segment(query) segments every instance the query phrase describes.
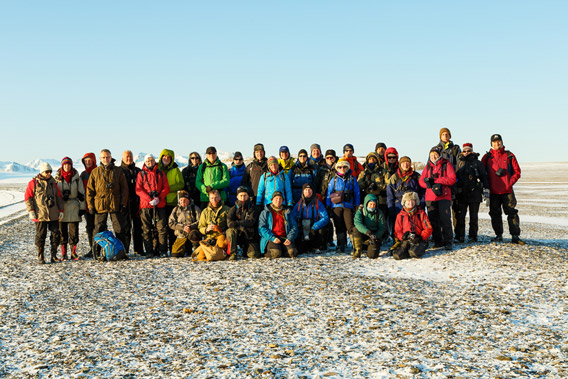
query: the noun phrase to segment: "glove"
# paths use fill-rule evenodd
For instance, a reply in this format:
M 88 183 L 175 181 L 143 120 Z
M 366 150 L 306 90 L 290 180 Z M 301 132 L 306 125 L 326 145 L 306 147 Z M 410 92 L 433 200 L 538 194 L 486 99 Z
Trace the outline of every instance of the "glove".
M 420 244 L 418 243 L 422 242 L 422 239 L 420 235 L 415 235 L 413 239 L 412 238 L 411 243 L 416 244 Z
M 59 212 L 58 220 L 61 221 L 62 221 L 62 220 L 64 217 L 64 212 Z
M 404 233 L 402 237 L 402 240 L 407 240 L 410 234 L 410 232 L 408 231 Z
M 206 186 L 206 192 L 208 193 L 212 191 L 212 187 L 210 186 Z
M 154 207 L 158 205 L 159 203 L 159 198 L 154 198 L 148 203 L 153 207 Z
M 95 209 L 89 209 L 89 213 L 90 215 L 94 215 L 95 213 Z
M 29 216 L 31 220 L 37 220 L 38 216 L 37 218 L 37 215 L 35 211 L 29 211 Z
M 488 189 L 484 189 L 483 194 L 484 198 L 490 198 L 490 190 Z
M 424 179 L 425 185 L 426 183 L 427 188 L 431 188 L 434 181 L 435 180 L 431 177 L 427 177 Z
M 85 215 L 85 210 L 79 210 L 79 217 L 81 217 Z
M 78 191 L 77 198 L 78 200 L 82 202 L 83 200 L 84 202 L 85 198 L 83 194 L 79 192 Z

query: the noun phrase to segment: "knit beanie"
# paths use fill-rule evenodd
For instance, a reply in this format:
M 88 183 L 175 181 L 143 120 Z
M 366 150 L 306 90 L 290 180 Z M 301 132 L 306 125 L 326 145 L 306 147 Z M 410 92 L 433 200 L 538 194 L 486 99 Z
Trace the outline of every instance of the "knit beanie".
M 66 164 L 70 164 L 73 168 L 73 163 L 71 158 L 67 157 L 64 157 L 61 162 L 61 166 L 62 166 Z
M 310 148 L 310 152 L 311 152 L 315 149 L 316 149 L 320 150 L 321 153 L 321 149 L 321 148 L 319 144 L 315 143 L 311 145 Z
M 300 149 L 298 153 L 298 156 L 302 154 L 305 154 L 307 156 L 308 154 L 306 150 L 304 149 Z
M 277 164 L 277 165 L 279 164 L 277 158 L 273 156 L 270 156 L 267 161 L 267 165 L 269 168 L 271 164 Z
M 387 149 L 387 147 L 385 143 L 381 142 L 380 142 L 376 144 L 375 151 L 377 150 L 381 147 L 385 149 Z
M 213 154 L 217 152 L 216 148 L 212 146 L 211 146 L 207 148 L 206 153 L 207 154 Z
M 341 167 L 350 167 L 349 161 L 346 159 L 342 158 L 340 159 L 339 159 L 335 166 L 336 168 L 337 169 Z
M 472 151 L 473 151 L 473 145 L 470 143 L 464 143 L 463 145 L 463 149 L 464 151 L 468 149 Z
M 335 150 L 331 149 L 328 149 L 325 153 L 325 157 L 330 156 L 336 157 L 336 153 Z
M 53 171 L 51 166 L 50 164 L 46 162 L 42 162 L 39 167 L 40 174 L 46 171 Z
M 242 159 L 243 157 L 242 153 L 238 151 L 237 150 L 234 154 L 233 160 L 237 159 L 238 158 Z
M 441 154 L 441 150 L 439 146 L 437 145 L 435 146 L 430 149 L 430 153 L 433 152 L 435 152 L 439 154 L 439 155 Z
M 273 199 L 278 196 L 279 196 L 283 198 L 283 195 L 281 191 L 274 191 L 272 195 L 271 199 Z
M 441 128 L 439 134 L 441 140 L 441 137 L 444 132 L 449 134 L 449 135 L 451 139 L 451 133 L 449 129 L 447 128 Z
M 352 150 L 354 151 L 353 145 L 348 143 L 349 144 L 345 144 L 343 148 L 343 152 L 345 152 L 347 150 Z
M 400 158 L 399 163 L 400 164 L 404 162 L 407 162 L 412 163 L 410 158 L 408 156 L 404 156 Z

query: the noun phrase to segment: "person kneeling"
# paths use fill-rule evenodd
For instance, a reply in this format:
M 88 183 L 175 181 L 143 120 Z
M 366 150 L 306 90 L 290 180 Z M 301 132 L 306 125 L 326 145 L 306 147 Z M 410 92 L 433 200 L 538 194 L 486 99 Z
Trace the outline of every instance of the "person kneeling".
M 173 245 L 171 253 L 172 257 L 179 258 L 191 255 L 192 249 L 196 249 L 199 245 L 202 236 L 198 229 L 198 225 L 200 217 L 201 211 L 194 203 L 188 192 L 181 189 L 178 193 L 178 205 L 172 211 L 169 218 L 169 228 L 175 231 L 176 239 Z
M 317 253 L 327 249 L 327 238 L 325 226 L 329 223 L 329 218 L 325 206 L 314 193 L 311 183 L 304 183 L 302 191 L 302 197 L 294 207 L 292 213 L 293 218 L 296 220 L 299 228 L 299 235 L 296 242 L 299 253 L 306 253 L 313 249 Z
M 260 209 L 254 205 L 250 199 L 248 192 L 248 187 L 240 185 L 237 189 L 236 202 L 230 209 L 228 213 L 228 222 L 227 238 L 229 242 L 229 260 L 237 260 L 237 248 L 239 244 L 243 249 L 243 256 L 245 251 L 248 258 L 260 258 L 259 236 L 257 223 L 260 212 Z
M 297 251 L 293 242 L 297 236 L 298 232 L 297 224 L 295 220 L 292 216 L 291 210 L 283 207 L 283 194 L 279 191 L 275 191 L 272 195 L 271 203 L 266 205 L 259 218 L 259 233 L 261 237 L 261 253 L 272 259 L 281 257 L 285 250 L 289 256 L 293 258 L 297 256 Z
M 423 256 L 428 245 L 428 239 L 432 233 L 432 227 L 428 218 L 425 212 L 417 206 L 419 199 L 416 192 L 408 192 L 403 195 L 402 202 L 403 208 L 397 216 L 395 224 L 395 237 L 401 241 L 399 246 L 392 252 L 394 259 L 398 260 L 410 258 L 419 258 Z
M 365 195 L 364 204 L 359 207 L 354 217 L 353 242 L 354 246 L 353 259 L 360 258 L 363 244 L 367 244 L 367 254 L 368 258 L 374 259 L 379 256 L 381 241 L 380 237 L 384 234 L 386 227 L 383 213 L 378 208 L 378 201 L 376 196 L 372 194 Z
M 199 230 L 205 237 L 205 239 L 209 245 L 214 246 L 215 244 L 226 251 L 227 245 L 227 241 L 224 233 L 227 231 L 227 218 L 229 207 L 224 205 L 220 194 L 218 190 L 214 189 L 209 192 L 209 202 L 206 208 L 201 213 L 198 226 Z

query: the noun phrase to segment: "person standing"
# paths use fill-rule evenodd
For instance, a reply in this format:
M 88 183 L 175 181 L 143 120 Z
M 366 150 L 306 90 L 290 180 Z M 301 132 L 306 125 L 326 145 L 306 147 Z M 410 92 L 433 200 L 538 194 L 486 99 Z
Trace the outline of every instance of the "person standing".
M 97 166 L 95 153 L 90 152 L 83 155 L 82 162 L 85 169 L 80 175 L 81 180 L 82 179 L 84 188 L 86 193 L 88 181 L 91 173 Z M 90 212 L 88 207 L 88 203 L 86 203 L 86 208 L 84 216 L 86 223 L 86 231 L 90 247 L 89 252 L 83 255 L 86 258 L 93 257 L 94 230 L 95 226 L 94 218 L 94 214 Z
M 266 155 L 264 147 L 262 143 L 258 143 L 254 145 L 253 156 L 253 160 L 247 166 L 243 179 L 243 185 L 247 185 L 252 192 L 252 197 L 256 197 L 258 193 L 258 189 L 261 176 L 268 171 L 268 167 Z
M 55 180 L 64 203 L 64 217 L 60 220 L 59 225 L 61 236 L 61 255 L 63 260 L 68 259 L 67 248 L 69 243 L 71 247 L 70 259 L 78 260 L 77 247 L 79 240 L 79 223 L 81 220 L 81 215 L 85 213 L 86 206 L 85 199 L 85 191 L 83 183 L 77 170 L 73 168 L 73 163 L 70 157 L 64 157 L 61 162 L 61 168 L 59 168 L 55 176 Z
M 140 199 L 136 192 L 136 185 L 137 177 L 141 170 L 135 164 L 132 151 L 126 149 L 122 155 L 121 167 L 127 181 L 129 191 L 128 206 L 122 211 L 122 217 L 124 224 L 124 230 L 123 232 L 125 240 L 125 252 L 128 253 L 130 248 L 130 242 L 133 241 L 134 252 L 141 255 L 144 255 L 142 232 L 142 222 L 140 216 Z
M 57 251 L 60 241 L 59 220 L 62 220 L 64 216 L 64 204 L 56 183 L 52 175 L 52 167 L 47 163 L 43 162 L 40 166 L 40 173 L 29 182 L 25 194 L 25 204 L 31 220 L 35 222 L 36 228 L 35 244 L 37 249 L 39 263 L 44 265 L 45 261 L 44 252 L 46 239 L 48 230 L 50 231 L 51 263 L 58 262 L 61 260 L 57 257 Z
M 521 232 L 518 211 L 515 207 L 517 203 L 513 188 L 514 184 L 521 178 L 521 169 L 515 156 L 512 152 L 505 150 L 500 133 L 491 136 L 491 149 L 482 157 L 482 163 L 487 171 L 490 189 L 490 213 L 492 227 L 496 235 L 492 240 L 496 242 L 503 242 L 503 232 L 502 211 L 506 214 L 510 233 L 512 236 L 512 243 L 524 245 L 525 243 L 520 237 Z
M 172 211 L 178 205 L 177 192 L 184 188 L 185 183 L 182 175 L 175 160 L 175 155 L 173 150 L 163 149 L 159 158 L 158 169 L 162 171 L 166 174 L 170 192 L 166 198 L 165 215 L 166 224 Z M 167 246 L 169 251 L 171 251 L 174 242 L 176 238 L 174 231 L 166 227 L 167 239 L 168 239 Z
M 291 157 L 289 149 L 287 146 L 281 146 L 279 149 L 279 157 L 278 161 L 281 167 L 285 174 L 288 174 L 289 172 L 292 168 L 295 162 L 294 158 L 292 157 Z
M 350 171 L 351 175 L 355 178 L 358 178 L 360 174 L 363 170 L 363 166 L 358 162 L 357 158 L 354 154 L 354 149 L 353 145 L 348 143 L 349 144 L 344 145 L 343 152 L 344 154 L 343 159 L 344 159 L 349 163 L 350 167 Z
M 189 193 L 191 198 L 195 204 L 201 204 L 200 196 L 201 194 L 199 190 L 196 186 L 196 182 L 197 172 L 202 162 L 201 156 L 196 152 L 190 152 L 189 157 L 188 166 L 184 168 L 181 172 L 184 180 L 184 189 Z
M 234 155 L 233 162 L 230 170 L 229 171 L 230 178 L 228 202 L 228 206 L 230 207 L 234 205 L 236 200 L 237 194 L 237 190 L 242 184 L 243 176 L 245 172 L 246 168 L 244 161 L 243 156 L 241 152 L 237 151 Z
M 222 200 L 224 203 L 227 199 L 226 189 L 230 184 L 230 175 L 227 166 L 221 162 L 217 155 L 217 151 L 215 147 L 211 146 L 206 149 L 206 158 L 204 162 L 198 169 L 196 180 L 196 185 L 200 192 L 201 207 L 204 211 L 210 202 L 209 193 L 213 190 L 218 190 Z
M 87 205 L 90 214 L 94 215 L 95 226 L 93 234 L 96 234 L 107 229 L 107 221 L 110 216 L 113 229 L 118 239 L 124 244 L 123 228 L 123 224 L 120 211 L 128 206 L 128 185 L 122 169 L 115 166 L 110 150 L 102 149 L 99 157 L 101 165 L 93 169 L 89 178 L 86 195 L 87 201 Z M 101 249 L 93 241 L 93 245 L 96 246 L 97 256 Z
M 314 188 L 318 188 L 317 179 L 317 167 L 311 164 L 308 158 L 307 152 L 305 149 L 301 149 L 298 154 L 298 158 L 288 175 L 290 177 L 292 184 L 292 199 L 294 204 L 298 202 L 302 196 L 302 189 L 304 184 L 309 183 Z
M 258 189 L 256 199 L 256 205 L 263 207 L 264 206 L 271 203 L 272 196 L 275 191 L 279 191 L 283 194 L 285 206 L 292 207 L 293 203 L 292 186 L 290 177 L 281 170 L 277 160 L 273 155 L 267 160 L 269 171 L 263 174 L 262 175 L 259 181 Z

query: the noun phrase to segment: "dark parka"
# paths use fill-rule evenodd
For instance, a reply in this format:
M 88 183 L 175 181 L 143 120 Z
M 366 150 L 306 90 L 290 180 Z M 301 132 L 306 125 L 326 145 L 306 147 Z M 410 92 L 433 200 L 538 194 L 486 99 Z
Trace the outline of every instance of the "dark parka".
M 315 191 L 318 193 L 325 199 L 329 183 L 334 176 L 336 175 L 335 162 L 329 168 L 327 164 L 320 167 L 318 171 L 318 181 L 320 184 L 319 191 Z
M 387 204 L 390 214 L 396 215 L 403 208 L 401 202 L 403 195 L 408 192 L 414 192 L 418 194 L 420 202 L 419 206 L 423 209 L 425 208 L 425 199 L 424 201 L 425 190 L 420 186 L 419 182 L 420 174 L 410 169 L 410 173 L 403 174 L 400 168 L 390 178 L 387 187 Z
M 311 164 L 308 159 L 303 165 L 298 159 L 288 174 L 291 180 L 292 184 L 292 196 L 294 204 L 298 202 L 302 197 L 302 188 L 304 184 L 309 183 L 315 188 L 319 187 L 317 175 L 318 167 Z
M 259 207 L 254 206 L 253 202 L 249 199 L 244 203 L 238 200 L 235 203 L 228 211 L 227 220 L 228 227 L 236 229 L 245 233 L 247 239 L 257 240 L 259 239 L 258 228 L 258 221 L 260 213 L 262 209 Z
M 456 174 L 457 180 L 457 191 L 456 200 L 462 202 L 482 202 L 482 197 L 483 189 L 489 189 L 489 183 L 487 174 L 483 165 L 479 159 L 479 153 L 471 153 L 467 156 L 464 156 L 462 152 L 458 158 L 458 162 Z
M 387 182 L 387 170 L 379 162 L 379 156 L 374 152 L 372 152 L 367 155 L 365 163 L 365 170 L 361 172 L 357 180 L 362 195 L 372 194 L 376 196 L 378 200 L 378 204 L 387 204 L 387 196 L 386 192 Z M 377 161 L 377 162 L 372 170 L 369 166 L 369 158 L 374 157 Z
M 115 159 L 112 159 L 110 164 L 107 166 L 102 165 L 95 168 L 91 173 L 87 186 L 87 206 L 90 211 L 94 210 L 98 213 L 117 212 L 128 205 L 128 197 L 129 191 L 127 182 L 122 169 L 114 165 Z
M 35 212 L 38 221 L 58 221 L 59 213 L 64 211 L 64 204 L 55 180 L 52 176 L 48 180 L 40 174 L 29 182 L 25 194 L 25 203 L 28 212 Z M 50 197 L 52 201 L 47 202 Z M 48 203 L 52 203 L 50 208 Z
M 255 159 L 247 165 L 243 178 L 242 183 L 250 188 L 254 197 L 258 194 L 258 190 L 259 182 L 261 177 L 264 173 L 268 172 L 267 159 L 268 158 L 264 157 L 260 160 Z
M 461 152 L 461 148 L 457 145 L 456 145 L 450 140 L 447 144 L 441 140 L 437 146 L 440 148 L 440 157 L 444 158 L 450 162 L 455 169 L 457 166 L 458 158 Z
M 129 201 L 131 209 L 139 209 L 140 200 L 136 192 L 136 183 L 138 175 L 142 170 L 133 163 L 128 165 L 122 161 L 120 166 L 124 173 L 128 185 L 129 195 Z

